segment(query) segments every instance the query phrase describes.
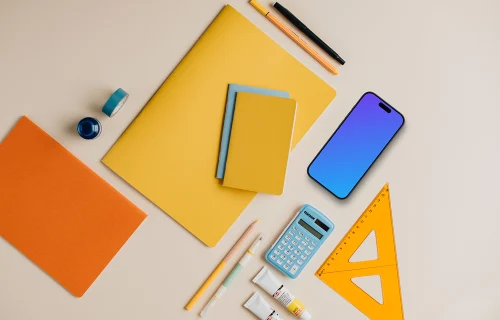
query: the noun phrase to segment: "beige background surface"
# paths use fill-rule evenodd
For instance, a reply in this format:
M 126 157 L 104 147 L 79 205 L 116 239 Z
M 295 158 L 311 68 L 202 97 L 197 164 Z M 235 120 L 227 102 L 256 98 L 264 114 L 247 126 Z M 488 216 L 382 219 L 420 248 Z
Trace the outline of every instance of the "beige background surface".
M 259 195 L 247 208 L 215 249 L 208 249 L 104 166 L 99 161 L 225 4 L 221 0 L 145 1 L 96 0 L 72 1 L 0 0 L 0 139 L 5 136 L 21 115 L 27 115 L 148 214 L 148 218 L 105 270 L 82 299 L 75 299 L 7 243 L 0 238 L 0 320 L 26 320 L 193 319 L 214 290 L 214 285 L 191 312 L 184 311 L 183 306 L 252 220 L 261 216 L 260 230 L 268 235 L 263 247 L 267 249 L 301 204 L 310 203 L 327 213 L 338 227 L 297 280 L 281 278 L 306 305 L 316 319 L 365 319 L 358 311 L 312 275 L 386 181 L 390 181 L 403 296 L 406 319 L 500 319 L 498 230 L 499 222 L 500 141 L 498 91 L 500 84 L 500 2 L 493 0 L 421 0 L 417 1 L 387 0 L 332 1 L 328 0 L 283 0 L 283 4 L 296 14 L 347 60 L 337 77 L 331 75 L 261 16 L 244 0 L 233 0 L 229 2 L 306 65 L 338 90 L 338 97 L 292 153 L 285 193 L 282 197 Z M 347 201 L 338 201 L 307 177 L 305 168 L 364 91 L 375 91 L 401 111 L 408 119 L 405 128 Z M 257 288 L 249 280 L 266 262 L 259 256 L 244 271 L 221 302 L 211 312 L 210 319 L 255 319 L 241 306 Z M 84 116 L 95 116 L 102 120 L 105 130 L 99 139 L 89 142 L 79 138 L 74 129 L 77 121 Z M 112 91 L 119 87 L 126 89 L 132 95 L 122 111 L 111 120 L 100 113 L 100 108 Z M 293 319 L 277 303 L 271 302 L 286 319 Z

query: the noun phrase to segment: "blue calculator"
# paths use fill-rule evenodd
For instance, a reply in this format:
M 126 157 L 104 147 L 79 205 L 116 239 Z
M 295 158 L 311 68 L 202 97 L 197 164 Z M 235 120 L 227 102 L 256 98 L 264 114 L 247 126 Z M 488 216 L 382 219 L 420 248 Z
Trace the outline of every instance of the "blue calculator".
M 306 204 L 300 210 L 285 229 L 284 231 L 266 254 L 266 260 L 275 267 L 289 277 L 293 279 L 297 278 L 309 261 L 333 230 L 334 226 L 332 221 L 318 210 L 311 206 Z

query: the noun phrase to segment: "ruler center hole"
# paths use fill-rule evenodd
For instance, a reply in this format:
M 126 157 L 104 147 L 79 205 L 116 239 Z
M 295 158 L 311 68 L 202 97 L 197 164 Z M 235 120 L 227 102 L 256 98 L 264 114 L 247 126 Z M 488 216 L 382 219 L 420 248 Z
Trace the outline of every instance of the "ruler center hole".
M 351 281 L 380 304 L 383 304 L 383 296 L 381 283 L 381 279 L 379 275 L 372 275 L 374 276 L 369 276 L 352 278 Z
M 376 234 L 375 230 L 372 230 L 365 239 L 359 247 L 354 253 L 349 260 L 349 262 L 358 262 L 363 261 L 374 260 L 378 259 L 378 252 L 377 245 Z

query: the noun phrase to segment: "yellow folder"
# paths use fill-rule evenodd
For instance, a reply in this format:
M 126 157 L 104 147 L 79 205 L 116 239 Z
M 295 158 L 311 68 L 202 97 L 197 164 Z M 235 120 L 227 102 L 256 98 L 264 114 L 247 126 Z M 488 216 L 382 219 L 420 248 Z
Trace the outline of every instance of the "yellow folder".
M 294 124 L 297 104 L 295 100 L 291 99 L 241 92 L 237 94 L 228 155 L 223 185 L 229 187 L 278 195 L 282 194 L 284 186 Z
M 133 122 L 102 160 L 106 165 L 204 243 L 214 247 L 257 193 L 224 187 L 221 181 L 215 177 L 223 122 L 228 84 L 234 83 L 289 92 L 299 105 L 292 146 L 298 142 L 335 97 L 335 90 L 305 67 L 231 6 L 226 6 Z

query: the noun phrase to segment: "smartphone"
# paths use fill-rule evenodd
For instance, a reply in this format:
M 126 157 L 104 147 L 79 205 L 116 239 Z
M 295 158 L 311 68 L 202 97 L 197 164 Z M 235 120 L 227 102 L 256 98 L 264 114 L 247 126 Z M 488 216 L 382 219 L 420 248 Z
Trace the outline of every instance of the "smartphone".
M 343 199 L 347 198 L 372 165 L 404 124 L 405 120 L 402 114 L 374 93 L 368 92 L 362 96 L 308 167 L 308 175 L 338 198 Z

